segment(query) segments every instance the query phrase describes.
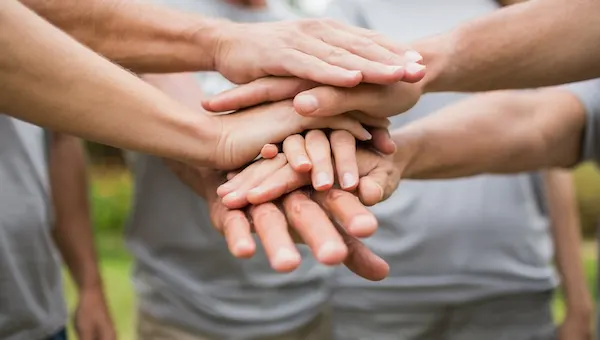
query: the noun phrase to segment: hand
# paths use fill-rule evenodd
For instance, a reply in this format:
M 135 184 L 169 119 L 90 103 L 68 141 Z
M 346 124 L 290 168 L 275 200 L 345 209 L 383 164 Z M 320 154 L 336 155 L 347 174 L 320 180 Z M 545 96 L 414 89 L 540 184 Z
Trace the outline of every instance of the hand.
M 327 194 L 320 193 L 311 198 L 303 191 L 295 191 L 276 203 L 267 203 L 254 206 L 246 211 L 227 209 L 215 193 L 217 185 L 225 181 L 224 175 L 214 170 L 195 168 L 173 161 L 166 162 L 183 182 L 190 186 L 194 191 L 206 199 L 210 209 L 213 225 L 225 236 L 230 252 L 237 258 L 247 258 L 253 256 L 256 246 L 250 232 L 256 232 L 263 244 L 271 265 L 276 271 L 285 272 L 294 270 L 300 264 L 301 258 L 293 242 L 307 244 L 319 262 L 329 265 L 344 263 L 347 267 L 358 275 L 367 279 L 376 281 L 385 278 L 390 270 L 388 264 L 373 253 L 358 240 L 347 232 L 346 226 L 354 224 L 363 225 L 374 231 L 377 225 L 376 219 L 353 195 L 339 190 L 332 191 Z M 342 222 L 338 225 L 329 219 L 328 214 Z
M 558 329 L 558 340 L 592 340 L 591 313 L 585 313 L 581 314 L 573 313 L 567 313 L 567 314 L 563 322 Z
M 215 70 L 234 83 L 242 84 L 267 76 L 292 76 L 334 86 L 353 87 L 362 82 L 381 84 L 390 84 L 402 80 L 405 74 L 404 67 L 406 60 L 402 55 L 410 49 L 372 31 L 347 25 L 328 19 L 302 19 L 304 20 L 262 23 L 233 23 L 227 22 L 218 27 L 218 34 L 214 58 Z
M 355 119 L 342 115 L 334 117 L 318 118 L 305 117 L 297 115 L 290 100 L 271 104 L 267 104 L 226 115 L 212 116 L 217 127 L 218 138 L 211 161 L 214 167 L 220 169 L 234 169 L 242 166 L 250 162 L 257 157 L 265 144 L 282 142 L 288 136 L 302 132 L 306 130 L 326 128 L 347 130 L 360 140 L 367 140 L 372 138 L 371 134 Z M 382 126 L 386 126 L 390 123 L 385 119 L 379 119 L 376 123 Z
M 83 340 L 116 340 L 116 335 L 114 327 L 102 290 L 100 288 L 96 289 L 82 290 L 79 294 L 79 301 L 74 318 L 74 324 L 78 339 Z
M 272 159 L 263 159 L 254 163 L 243 170 L 217 189 L 217 194 L 223 198 L 223 204 L 230 208 L 240 208 L 249 203 L 258 204 L 274 200 L 287 193 L 311 184 L 311 175 L 307 173 L 296 172 L 284 156 L 280 154 Z M 390 156 L 384 156 L 365 148 L 359 148 L 356 152 L 356 161 L 360 178 L 358 186 L 357 194 L 363 204 L 368 205 L 373 205 L 386 199 L 394 192 L 398 185 L 401 177 L 401 167 L 395 165 Z M 349 226 L 351 232 L 356 236 L 364 237 L 363 231 Z M 328 149 L 330 145 L 321 145 L 321 149 Z M 343 159 L 351 163 L 352 159 Z
M 294 78 L 284 78 L 268 77 L 253 82 L 221 93 L 214 97 L 203 100 L 202 104 L 205 109 L 215 112 L 221 112 L 235 110 L 265 102 L 276 102 L 294 97 L 294 107 L 299 114 L 306 116 L 332 116 L 350 112 L 364 124 L 369 125 L 369 117 L 385 118 L 402 113 L 413 107 L 418 101 L 423 92 L 422 85 L 400 82 L 389 85 L 382 85 L 362 84 L 352 88 L 344 88 L 320 85 L 313 82 Z

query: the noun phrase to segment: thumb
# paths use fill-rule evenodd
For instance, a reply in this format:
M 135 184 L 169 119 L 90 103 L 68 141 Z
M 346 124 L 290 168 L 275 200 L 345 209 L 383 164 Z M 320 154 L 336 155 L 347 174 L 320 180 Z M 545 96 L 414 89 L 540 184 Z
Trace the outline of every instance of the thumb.
M 363 177 L 359 180 L 358 195 L 362 203 L 368 206 L 372 206 L 385 200 L 390 197 L 397 188 L 399 183 L 399 177 L 393 173 L 394 169 L 385 167 L 377 167 L 368 174 L 369 175 Z
M 211 98 L 202 101 L 202 105 L 206 110 L 214 112 L 222 112 L 242 109 L 268 102 L 275 102 L 292 98 L 301 92 L 317 86 L 317 84 L 311 81 L 295 78 L 268 77 L 262 78 L 241 86 L 222 92 Z

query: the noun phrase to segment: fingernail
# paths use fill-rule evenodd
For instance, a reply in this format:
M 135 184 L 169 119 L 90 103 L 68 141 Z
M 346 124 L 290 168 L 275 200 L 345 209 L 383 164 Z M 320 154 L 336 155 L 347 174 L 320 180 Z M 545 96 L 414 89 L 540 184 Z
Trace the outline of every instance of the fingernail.
M 350 222 L 348 229 L 350 233 L 354 236 L 359 237 L 366 237 L 371 235 L 377 228 L 377 221 L 374 216 L 366 215 L 360 215 L 353 218 Z
M 299 258 L 299 254 L 287 248 L 282 248 L 277 251 L 274 258 L 273 262 L 278 266 L 283 266 L 292 265 L 296 263 L 302 259 Z
M 223 197 L 223 201 L 230 201 L 235 200 L 239 196 L 237 192 L 232 192 Z
M 401 66 L 387 66 L 388 69 L 390 73 L 394 73 L 398 72 L 398 71 L 403 69 L 403 67 Z
M 373 138 L 372 134 L 367 131 L 368 130 L 363 130 L 362 139 L 361 137 L 362 141 L 368 141 L 372 139 Z
M 353 175 L 349 173 L 345 173 L 342 178 L 342 184 L 344 188 L 348 188 L 352 187 L 356 184 L 356 180 L 354 176 Z
M 264 188 L 263 188 L 259 186 L 259 187 L 254 188 L 250 190 L 249 191 L 248 193 L 252 195 L 259 195 L 263 193 L 265 191 Z
M 327 173 L 322 172 L 317 174 L 316 183 L 315 183 L 317 188 L 320 188 L 328 186 L 331 182 L 330 183 L 330 179 Z
M 236 243 L 233 250 L 235 256 L 243 256 L 253 251 L 253 247 L 251 243 L 247 240 L 243 240 Z
M 307 157 L 303 156 L 298 156 L 297 159 L 298 166 L 305 165 L 310 165 L 311 163 L 309 159 Z
M 333 242 L 326 242 L 321 246 L 316 255 L 319 262 L 329 265 L 333 265 L 338 264 L 339 259 L 340 261 L 344 259 L 347 251 L 344 246 L 338 244 Z
M 416 74 L 420 72 L 426 68 L 426 66 L 421 64 L 411 62 L 406 65 L 406 73 L 411 74 Z
M 295 98 L 295 104 L 302 112 L 307 114 L 316 111 L 318 108 L 318 102 L 316 98 L 314 96 L 310 95 L 300 95 Z
M 407 63 L 415 63 L 419 62 L 423 60 L 423 58 L 421 54 L 413 50 L 408 50 L 410 51 L 405 52 L 404 56 L 406 60 Z

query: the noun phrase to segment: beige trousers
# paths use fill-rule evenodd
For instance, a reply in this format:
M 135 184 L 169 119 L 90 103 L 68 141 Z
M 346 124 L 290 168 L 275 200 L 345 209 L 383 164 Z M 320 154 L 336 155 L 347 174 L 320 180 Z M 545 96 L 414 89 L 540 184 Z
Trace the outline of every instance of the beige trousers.
M 202 334 L 196 334 L 174 326 L 163 323 L 149 315 L 139 311 L 138 314 L 138 340 L 223 340 L 217 336 L 213 336 Z M 252 339 L 253 340 L 330 340 L 332 337 L 332 330 L 329 310 L 325 311 L 308 323 L 300 328 L 284 334 L 279 335 Z

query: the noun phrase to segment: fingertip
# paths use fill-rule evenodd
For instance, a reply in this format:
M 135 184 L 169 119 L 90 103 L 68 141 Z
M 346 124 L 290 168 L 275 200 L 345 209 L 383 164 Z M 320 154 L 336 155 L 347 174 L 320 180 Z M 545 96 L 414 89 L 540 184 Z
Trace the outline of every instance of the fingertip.
M 237 258 L 249 258 L 253 256 L 255 252 L 256 248 L 256 244 L 252 241 L 248 239 L 244 239 L 235 243 L 231 250 L 231 253 Z
M 279 152 L 279 151 L 276 145 L 272 144 L 265 144 L 261 149 L 260 154 L 262 158 L 269 159 L 276 157 Z
M 287 248 L 280 248 L 276 253 L 274 257 L 272 258 L 271 263 L 272 268 L 278 272 L 291 272 L 299 266 L 301 262 L 301 256 L 296 250 L 292 250 Z
M 359 187 L 359 197 L 362 203 L 367 206 L 372 206 L 382 201 L 384 196 L 384 191 L 382 187 L 376 182 L 368 177 L 365 177 L 360 180 Z
M 347 229 L 349 234 L 356 237 L 362 238 L 371 236 L 377 230 L 378 224 L 377 219 L 372 215 L 358 215 L 351 220 L 349 224 Z
M 298 114 L 306 116 L 310 116 L 310 115 L 315 113 L 319 107 L 319 103 L 317 97 L 311 94 L 307 93 L 301 93 L 294 98 L 293 103 L 294 107 Z
M 218 196 L 222 198 L 229 194 L 233 189 L 231 184 L 229 183 L 224 183 L 217 188 L 216 192 Z M 227 179 L 230 180 L 230 178 Z M 229 173 L 228 176 L 229 178 Z
M 247 205 L 249 203 L 246 199 L 245 195 L 241 195 L 240 193 L 234 191 L 226 195 L 222 198 L 222 202 L 227 208 L 232 209 L 239 209 Z
M 330 241 L 323 244 L 318 250 L 316 256 L 317 260 L 321 263 L 327 265 L 338 265 L 344 261 L 348 254 L 348 249 L 344 244 Z
M 311 161 L 306 160 L 308 161 L 303 161 L 297 162 L 297 163 L 292 165 L 293 169 L 297 172 L 304 173 L 310 172 L 310 171 L 312 168 L 312 163 L 309 162 Z
M 425 75 L 426 66 L 418 63 L 411 62 L 406 65 L 405 70 L 406 68 L 405 75 L 405 80 L 408 81 L 412 82 L 416 82 L 422 79 Z

